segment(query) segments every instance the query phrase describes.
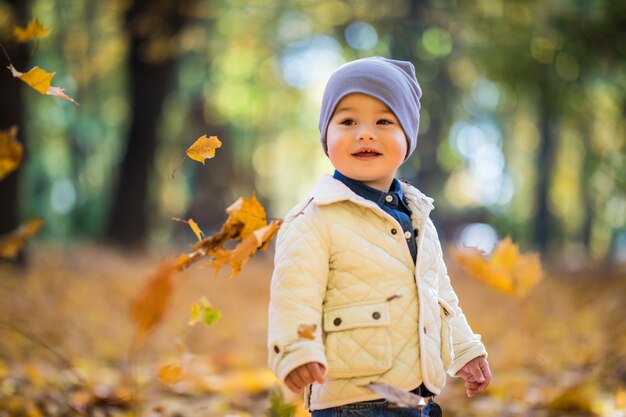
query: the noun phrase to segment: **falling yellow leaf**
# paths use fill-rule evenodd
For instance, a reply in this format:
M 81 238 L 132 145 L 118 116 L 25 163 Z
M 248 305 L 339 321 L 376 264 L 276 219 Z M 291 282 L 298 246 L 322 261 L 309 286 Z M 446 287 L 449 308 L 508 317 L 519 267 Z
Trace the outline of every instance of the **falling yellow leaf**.
M 173 220 L 181 222 L 188 224 L 191 229 L 194 233 L 200 242 L 203 239 L 204 235 L 203 231 L 200 228 L 196 222 L 191 218 L 188 220 L 186 220 L 178 218 L 172 218 Z
M 30 238 L 36 234 L 43 224 L 43 219 L 37 217 L 29 220 L 14 231 L 6 235 L 0 237 L 0 258 L 13 259 L 18 255 Z
M 519 248 L 508 237 L 498 243 L 489 259 L 486 258 L 484 253 L 474 248 L 457 249 L 452 253 L 454 258 L 468 275 L 508 295 L 521 299 L 533 288 L 538 284 L 542 277 L 542 271 L 541 262 L 538 254 L 534 253 L 524 255 L 520 253 Z
M 137 326 L 137 334 L 140 341 L 149 333 L 152 328 L 161 322 L 171 300 L 174 285 L 172 277 L 175 271 L 175 267 L 173 263 L 163 262 L 155 274 L 149 281 L 141 293 L 133 302 L 131 308 L 131 315 Z
M 70 101 L 78 106 L 79 104 L 73 99 L 65 94 L 63 88 L 51 86 L 51 81 L 55 74 L 56 73 L 50 73 L 36 66 L 26 73 L 18 72 L 11 64 L 7 68 L 9 69 L 14 77 L 18 78 L 43 95 L 51 95 Z
M 206 297 L 202 297 L 199 302 L 192 305 L 191 308 L 190 319 L 188 323 L 190 326 L 194 326 L 197 322 L 202 322 L 208 325 L 211 325 L 218 321 L 221 317 L 221 312 L 213 307 L 212 307 Z
M 243 239 L 255 231 L 267 226 L 267 222 L 265 209 L 263 207 L 254 195 L 250 198 L 240 198 L 225 210 L 230 215 L 225 224 L 227 226 L 237 223 L 242 223 L 244 226 L 240 233 L 240 234 Z
M 204 164 L 206 159 L 210 159 L 214 157 L 216 148 L 221 148 L 222 142 L 215 136 L 210 136 L 208 139 L 205 134 L 199 138 L 187 149 L 186 153 L 188 157 Z
M 24 28 L 17 26 L 14 27 L 14 35 L 15 39 L 19 42 L 26 42 L 34 39 L 41 38 L 47 36 L 50 32 L 50 30 L 43 27 L 43 25 L 37 20 L 33 18 L 28 24 L 26 28 Z
M 298 336 L 299 338 L 303 339 L 314 340 L 315 338 L 315 332 L 317 328 L 317 324 L 302 324 L 300 325 L 299 325 L 297 330 Z
M 18 129 L 17 126 L 13 126 L 8 129 L 0 131 L 0 180 L 13 171 L 21 164 L 23 153 L 23 147 L 21 143 L 17 141 L 17 133 Z

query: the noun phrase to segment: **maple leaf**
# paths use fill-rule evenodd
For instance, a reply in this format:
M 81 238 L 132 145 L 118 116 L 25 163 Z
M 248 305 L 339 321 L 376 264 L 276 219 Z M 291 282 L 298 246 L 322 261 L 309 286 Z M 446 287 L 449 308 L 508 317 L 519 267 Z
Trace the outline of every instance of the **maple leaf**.
M 195 326 L 195 323 L 202 322 L 208 325 L 211 325 L 218 321 L 221 317 L 221 312 L 213 307 L 212 307 L 207 298 L 203 296 L 199 301 L 191 306 L 190 319 L 188 323 L 191 326 Z
M 208 266 L 214 267 L 217 274 L 223 265 L 227 263 L 231 266 L 232 270 L 230 278 L 234 278 L 241 270 L 246 263 L 254 254 L 259 246 L 258 241 L 255 235 L 252 234 L 242 239 L 240 243 L 236 245 L 234 249 L 230 250 L 218 250 L 214 255 L 215 260 L 209 263 Z
M 521 299 L 542 280 L 542 271 L 541 262 L 538 254 L 534 253 L 524 255 L 520 253 L 518 246 L 513 243 L 511 239 L 507 237 L 496 245 L 490 259 L 486 259 L 485 254 L 477 249 L 473 248 L 458 249 L 452 252 L 454 258 L 468 275 L 508 295 Z
M 300 324 L 297 329 L 298 337 L 302 339 L 314 340 L 315 338 L 315 332 L 317 328 L 317 324 Z
M 23 248 L 30 238 L 36 234 L 44 223 L 42 218 L 36 217 L 37 218 L 32 218 L 12 232 L 3 236 L 0 236 L 0 258 L 9 259 L 15 259 L 15 258 Z
M 228 263 L 232 267 L 231 279 L 238 275 L 242 268 L 258 249 L 267 248 L 271 240 L 276 234 L 282 222 L 278 221 L 273 221 L 268 225 L 252 232 L 252 233 L 242 238 L 241 242 L 231 250 L 220 249 L 214 253 L 214 261 L 208 263 L 208 266 L 215 268 L 216 274 L 224 264 Z
M 163 262 L 144 288 L 140 295 L 132 302 L 131 309 L 131 315 L 137 326 L 137 336 L 141 342 L 145 337 L 155 326 L 161 322 L 166 310 L 170 303 L 174 285 L 173 280 L 173 275 L 175 271 L 175 264 L 168 262 Z
M 50 30 L 43 27 L 43 26 L 38 20 L 34 19 L 28 23 L 27 28 L 24 28 L 17 26 L 14 27 L 14 35 L 15 39 L 19 42 L 26 42 L 34 39 L 41 38 L 47 36 L 50 32 Z
M 221 148 L 222 142 L 215 136 L 210 136 L 208 139 L 205 134 L 199 138 L 187 149 L 186 153 L 188 157 L 204 164 L 206 159 L 210 159 L 214 157 L 216 148 Z
M 9 69 L 14 77 L 18 78 L 43 95 L 48 95 L 55 96 L 70 101 L 79 107 L 79 103 L 64 93 L 64 89 L 60 87 L 55 87 L 51 86 L 51 81 L 55 74 L 56 73 L 50 73 L 36 66 L 34 67 L 26 73 L 18 72 L 11 64 L 7 68 Z
M 186 220 L 178 218 L 172 218 L 173 220 L 181 222 L 188 224 L 191 229 L 194 233 L 200 242 L 203 239 L 204 235 L 203 231 L 200 228 L 196 222 L 191 218 L 188 220 Z
M 267 226 L 267 222 L 265 209 L 263 207 L 257 199 L 255 195 L 250 198 L 245 198 L 241 197 L 225 210 L 229 216 L 225 223 L 225 227 L 229 227 L 237 223 L 243 223 L 243 228 L 240 233 L 241 237 L 244 238 L 255 231 L 264 227 Z
M 17 133 L 18 129 L 17 126 L 13 126 L 8 129 L 0 131 L 0 180 L 20 166 L 23 156 L 23 145 L 17 141 Z

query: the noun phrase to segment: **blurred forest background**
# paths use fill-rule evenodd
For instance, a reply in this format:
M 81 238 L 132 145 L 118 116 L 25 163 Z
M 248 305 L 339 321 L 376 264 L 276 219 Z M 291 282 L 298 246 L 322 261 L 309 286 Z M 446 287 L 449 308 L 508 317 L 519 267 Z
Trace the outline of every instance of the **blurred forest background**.
M 485 223 L 494 229 L 475 228 L 465 240 L 510 235 L 525 247 L 542 249 L 544 255 L 562 255 L 572 263 L 589 261 L 617 262 L 626 260 L 626 3 L 619 1 L 546 1 L 454 0 L 320 1 L 119 0 L 99 1 L 4 1 L 0 2 L 0 36 L 15 66 L 22 71 L 35 65 L 57 73 L 54 81 L 80 102 L 80 109 L 57 99 L 43 99 L 3 71 L 0 77 L 0 129 L 19 124 L 19 139 L 26 144 L 26 160 L 21 170 L 0 183 L 0 233 L 14 229 L 20 220 L 37 214 L 47 220 L 39 238 L 57 243 L 104 239 L 125 245 L 166 245 L 186 230 L 166 219 L 191 216 L 207 229 L 216 228 L 224 219 L 223 209 L 239 196 L 256 192 L 273 217 L 280 217 L 303 196 L 321 172 L 333 172 L 320 147 L 317 120 L 322 89 L 330 73 L 342 62 L 375 54 L 414 62 L 424 93 L 418 150 L 399 173 L 435 199 L 438 208 L 433 215 L 446 240 L 461 236 L 466 223 Z M 185 149 L 201 134 L 218 135 L 225 144 L 208 167 L 181 161 Z M 25 25 L 31 17 L 39 19 L 52 33 L 33 45 L 19 45 L 10 40 L 14 24 Z
M 462 400 L 462 384 L 451 385 L 457 400 L 443 398 L 448 415 L 515 416 L 590 415 L 623 416 L 626 405 L 626 330 L 622 318 L 626 289 L 626 2 L 618 0 L 69 0 L 0 0 L 0 40 L 16 69 L 24 72 L 36 65 L 56 74 L 52 84 L 62 86 L 81 106 L 36 93 L 4 69 L 0 70 L 0 131 L 17 124 L 26 155 L 21 167 L 0 182 L 0 235 L 10 232 L 26 219 L 40 215 L 46 223 L 17 262 L 30 268 L 0 265 L 0 411 L 11 397 L 21 398 L 12 415 L 35 415 L 52 396 L 40 393 L 60 384 L 39 361 L 42 349 L 26 342 L 8 322 L 29 328 L 28 339 L 45 341 L 71 359 L 90 384 L 123 385 L 117 375 L 133 333 L 127 317 L 127 304 L 164 252 L 179 251 L 192 240 L 187 227 L 170 218 L 194 218 L 207 234 L 215 232 L 226 218 L 224 209 L 241 196 L 256 194 L 272 218 L 281 218 L 331 166 L 319 145 L 318 114 L 325 81 L 341 63 L 374 54 L 414 62 L 423 93 L 418 148 L 399 174 L 435 199 L 434 221 L 445 243 L 477 246 L 487 251 L 508 234 L 525 250 L 538 250 L 548 274 L 541 286 L 525 300 L 511 300 L 487 288 L 455 282 L 472 323 L 488 342 L 496 377 L 491 393 L 470 405 Z M 188 272 L 188 287 L 179 296 L 169 325 L 155 335 L 151 360 L 161 362 L 185 320 L 189 304 L 201 293 L 212 294 L 225 318 L 203 336 L 185 333 L 190 347 L 211 352 L 209 361 L 185 355 L 199 370 L 178 392 L 243 392 L 197 412 L 182 411 L 177 415 L 262 415 L 268 387 L 274 383 L 264 367 L 265 310 L 272 256 L 259 257 L 245 268 L 239 283 L 206 282 L 207 270 Z M 185 150 L 202 134 L 218 136 L 224 144 L 204 166 L 185 158 Z M 47 37 L 25 44 L 13 40 L 14 25 L 25 26 L 34 17 L 52 31 Z M 93 389 L 73 400 L 82 413 L 117 397 Z M 107 363 L 106 371 L 88 361 L 88 356 Z M 12 367 L 13 359 L 35 366 Z M 450 262 L 451 275 L 464 275 Z M 498 313 L 485 312 L 485 299 Z M 106 248 L 122 248 L 122 257 Z

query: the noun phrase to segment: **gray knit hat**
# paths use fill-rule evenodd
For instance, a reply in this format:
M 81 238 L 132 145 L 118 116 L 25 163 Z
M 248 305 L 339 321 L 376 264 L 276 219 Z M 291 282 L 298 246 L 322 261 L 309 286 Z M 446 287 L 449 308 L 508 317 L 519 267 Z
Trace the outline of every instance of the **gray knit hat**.
M 408 141 L 407 159 L 416 148 L 419 125 L 419 117 L 421 89 L 417 80 L 413 64 L 407 61 L 392 60 L 381 57 L 369 57 L 347 63 L 338 68 L 331 76 L 326 86 L 322 101 L 319 123 L 321 142 L 325 152 L 328 153 L 326 139 L 328 125 L 338 103 L 345 96 L 352 93 L 363 93 L 378 99 L 385 103 L 393 112 L 399 121 Z

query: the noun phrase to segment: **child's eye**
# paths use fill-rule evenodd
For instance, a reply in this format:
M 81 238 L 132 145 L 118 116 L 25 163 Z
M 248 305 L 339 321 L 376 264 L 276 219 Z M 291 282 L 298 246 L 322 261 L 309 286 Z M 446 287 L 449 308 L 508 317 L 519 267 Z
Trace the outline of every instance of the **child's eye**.
M 386 119 L 382 119 L 378 121 L 377 124 L 385 125 L 389 125 L 394 123 L 390 120 Z
M 348 126 L 352 126 L 356 125 L 356 121 L 352 119 L 346 119 L 342 121 L 341 120 L 340 124 Z

